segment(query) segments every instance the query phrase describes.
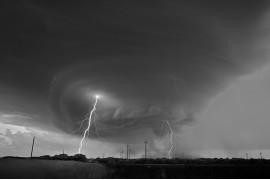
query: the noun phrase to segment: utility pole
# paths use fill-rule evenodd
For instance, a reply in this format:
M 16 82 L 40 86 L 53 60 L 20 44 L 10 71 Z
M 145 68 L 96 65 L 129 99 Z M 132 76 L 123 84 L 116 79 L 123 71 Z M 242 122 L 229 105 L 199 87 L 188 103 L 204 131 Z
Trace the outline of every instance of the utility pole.
M 31 151 L 31 159 L 32 157 L 33 151 L 35 139 L 35 137 L 33 137 L 33 139 Z
M 129 149 L 129 158 L 130 160 L 131 149 Z
M 128 160 L 129 151 L 128 153 L 129 149 L 129 145 L 127 145 L 127 158 Z
M 263 158 L 262 157 L 262 153 L 260 151 L 260 156 L 262 160 Z
M 145 143 L 145 158 L 147 158 L 147 141 L 143 142 Z

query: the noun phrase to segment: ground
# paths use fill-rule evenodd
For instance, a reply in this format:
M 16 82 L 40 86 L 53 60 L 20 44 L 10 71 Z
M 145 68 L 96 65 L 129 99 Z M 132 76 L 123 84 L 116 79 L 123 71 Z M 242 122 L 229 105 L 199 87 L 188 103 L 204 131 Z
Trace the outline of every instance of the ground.
M 257 164 L 248 165 L 218 164 L 132 164 L 122 163 L 124 164 L 110 163 L 105 164 L 97 163 L 91 163 L 71 161 L 51 160 L 23 159 L 11 159 L 7 158 L 5 159 L 0 159 L 0 178 L 270 178 L 269 165 Z

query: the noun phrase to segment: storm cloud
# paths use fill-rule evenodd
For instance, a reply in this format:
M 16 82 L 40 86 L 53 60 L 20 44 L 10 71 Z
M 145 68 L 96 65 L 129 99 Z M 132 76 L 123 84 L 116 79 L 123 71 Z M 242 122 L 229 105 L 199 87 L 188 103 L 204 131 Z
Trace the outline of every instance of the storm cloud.
M 103 141 L 114 142 L 135 142 L 147 138 L 144 134 L 149 131 L 158 137 L 164 120 L 169 121 L 175 132 L 181 132 L 181 126 L 192 124 L 196 119 L 197 114 L 201 112 L 210 100 L 239 77 L 252 72 L 267 63 L 269 34 L 267 30 L 269 26 L 267 21 L 269 5 L 268 1 L 233 1 L 209 0 L 201 1 L 180 1 L 28 1 L 3 1 L 1 23 L 3 27 L 1 31 L 1 44 L 0 89 L 5 98 L 17 94 L 18 98 L 27 98 L 32 103 L 29 108 L 21 101 L 14 105 L 13 101 L 9 101 L 13 109 L 35 114 L 49 114 L 51 118 L 37 118 L 31 121 L 38 121 L 44 126 L 53 126 L 66 133 L 81 136 L 81 131 L 76 131 L 94 103 L 94 94 L 101 95 L 97 107 L 97 113 L 96 123 Z M 3 103 L 2 110 L 9 111 L 10 107 Z

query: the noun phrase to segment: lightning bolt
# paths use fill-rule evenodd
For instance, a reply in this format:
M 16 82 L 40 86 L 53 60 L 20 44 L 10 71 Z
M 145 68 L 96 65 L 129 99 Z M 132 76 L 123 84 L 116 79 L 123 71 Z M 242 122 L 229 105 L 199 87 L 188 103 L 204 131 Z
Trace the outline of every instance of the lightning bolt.
M 173 148 L 173 141 L 174 133 L 171 127 L 169 122 L 168 121 L 168 120 L 163 121 L 166 123 L 167 123 L 168 126 L 170 131 L 171 131 L 171 133 L 170 142 L 171 146 L 168 152 L 168 156 L 171 160 L 171 152 Z
M 85 129 L 83 137 L 80 143 L 79 152 L 79 154 L 81 154 L 81 150 L 83 143 L 84 140 L 86 136 L 87 131 L 89 133 L 90 128 L 91 124 L 91 122 L 93 114 L 95 114 L 96 107 L 98 100 L 99 96 L 95 96 L 95 102 L 93 107 L 90 113 L 88 121 L 88 126 L 86 130 Z

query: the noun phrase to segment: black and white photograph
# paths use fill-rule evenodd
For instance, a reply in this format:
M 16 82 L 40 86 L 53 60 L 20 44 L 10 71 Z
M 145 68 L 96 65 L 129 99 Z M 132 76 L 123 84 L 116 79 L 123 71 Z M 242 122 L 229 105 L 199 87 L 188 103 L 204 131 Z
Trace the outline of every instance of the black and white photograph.
M 0 179 L 158 179 L 259 179 L 270 178 L 270 0 L 0 0 Z

